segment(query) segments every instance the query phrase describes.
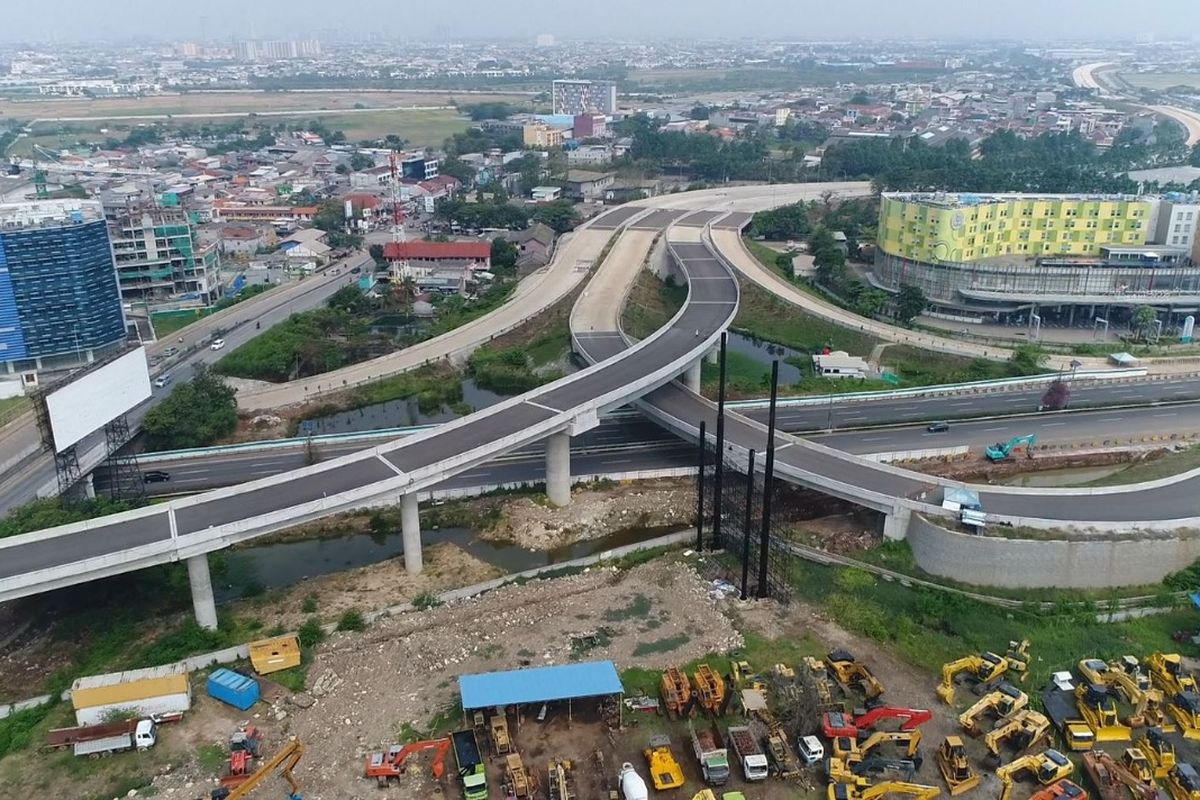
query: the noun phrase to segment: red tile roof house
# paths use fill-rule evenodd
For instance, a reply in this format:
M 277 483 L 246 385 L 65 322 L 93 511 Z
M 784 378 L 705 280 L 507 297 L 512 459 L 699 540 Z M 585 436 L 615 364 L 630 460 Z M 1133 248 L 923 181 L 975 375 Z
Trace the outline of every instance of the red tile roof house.
M 384 245 L 384 257 L 389 263 L 393 277 L 426 277 L 434 269 L 461 267 L 470 274 L 477 270 L 486 271 L 490 269 L 491 242 L 485 241 L 453 241 L 447 242 L 414 241 L 410 242 L 390 242 Z

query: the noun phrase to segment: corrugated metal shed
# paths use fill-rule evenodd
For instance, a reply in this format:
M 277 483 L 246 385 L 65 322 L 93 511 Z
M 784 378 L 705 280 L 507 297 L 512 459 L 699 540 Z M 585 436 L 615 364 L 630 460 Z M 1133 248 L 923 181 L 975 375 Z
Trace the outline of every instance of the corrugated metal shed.
M 470 709 L 611 695 L 623 693 L 623 688 L 614 664 L 610 661 L 601 661 L 460 676 L 459 680 L 463 709 Z
M 297 666 L 301 663 L 301 656 L 299 642 L 295 635 L 278 637 L 250 642 L 249 647 L 249 656 L 255 671 L 262 675 Z
M 190 694 L 187 673 L 165 671 L 161 674 L 142 675 L 149 670 L 140 670 L 132 673 L 114 673 L 105 675 L 84 677 L 74 682 L 71 692 L 72 705 L 76 710 L 100 706 L 134 703 L 149 698 L 177 694 Z
M 210 675 L 207 682 L 207 690 L 209 695 L 240 710 L 246 710 L 256 703 L 260 696 L 260 689 L 257 680 L 225 668 L 220 668 L 213 671 Z

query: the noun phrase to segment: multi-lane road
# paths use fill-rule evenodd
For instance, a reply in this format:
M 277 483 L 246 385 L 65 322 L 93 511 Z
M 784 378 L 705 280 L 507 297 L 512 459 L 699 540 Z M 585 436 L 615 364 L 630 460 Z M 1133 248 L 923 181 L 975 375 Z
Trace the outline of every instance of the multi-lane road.
M 167 373 L 174 379 L 170 386 L 154 389 L 151 398 L 127 414 L 131 429 L 135 429 L 151 408 L 170 394 L 176 384 L 190 379 L 197 364 L 213 362 L 226 353 L 251 339 L 263 330 L 283 321 L 293 314 L 320 306 L 337 291 L 357 279 L 352 269 L 371 262 L 367 255 L 353 255 L 298 283 L 274 289 L 188 326 L 177 335 L 148 345 L 147 350 L 152 357 L 159 356 L 169 347 L 178 348 L 180 354 L 162 360 L 152 371 L 157 375 Z M 3 466 L 3 478 L 0 482 L 0 514 L 37 497 L 39 491 L 55 482 L 54 460 L 41 446 L 31 413 L 0 430 L 0 462 Z M 104 445 L 103 431 L 91 435 L 76 447 L 81 456 Z M 207 345 L 217 334 L 226 340 L 225 351 L 213 352 Z

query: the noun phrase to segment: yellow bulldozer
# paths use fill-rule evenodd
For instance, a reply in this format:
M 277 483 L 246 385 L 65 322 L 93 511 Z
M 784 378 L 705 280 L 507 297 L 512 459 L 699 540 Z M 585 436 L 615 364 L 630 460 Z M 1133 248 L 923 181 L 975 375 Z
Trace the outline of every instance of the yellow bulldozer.
M 952 796 L 956 796 L 972 789 L 979 785 L 981 778 L 971 767 L 962 737 L 952 735 L 945 738 L 935 753 L 935 760 Z

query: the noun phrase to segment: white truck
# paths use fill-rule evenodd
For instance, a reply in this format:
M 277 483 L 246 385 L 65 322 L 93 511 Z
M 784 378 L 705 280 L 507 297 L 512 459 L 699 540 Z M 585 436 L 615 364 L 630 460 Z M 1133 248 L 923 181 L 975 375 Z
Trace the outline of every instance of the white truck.
M 736 726 L 728 728 L 728 740 L 732 746 L 741 764 L 746 781 L 756 781 L 765 780 L 769 775 L 769 766 L 767 757 L 750 728 L 746 726 Z
M 137 722 L 133 730 L 99 738 L 77 741 L 72 745 L 75 756 L 89 756 L 96 757 L 112 753 L 133 750 L 142 751 L 153 747 L 157 740 L 157 730 L 153 719 L 142 719 Z
M 645 782 L 630 762 L 624 762 L 618 774 L 618 780 L 623 800 L 648 800 L 648 790 Z
M 724 786 L 728 780 L 730 773 L 727 750 L 722 742 L 718 731 L 715 726 L 701 728 L 698 732 L 690 719 L 688 725 L 696 759 L 700 765 L 704 781 L 710 786 Z

